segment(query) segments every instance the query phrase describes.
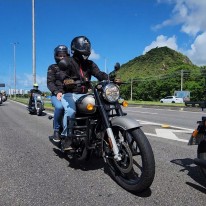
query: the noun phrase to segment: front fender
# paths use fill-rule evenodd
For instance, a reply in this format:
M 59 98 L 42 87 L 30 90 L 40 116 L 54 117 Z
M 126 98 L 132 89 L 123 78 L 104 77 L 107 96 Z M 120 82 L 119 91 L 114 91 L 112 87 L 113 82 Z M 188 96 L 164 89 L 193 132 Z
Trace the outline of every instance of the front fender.
M 112 126 L 116 126 L 120 127 L 125 130 L 134 129 L 132 128 L 137 128 L 141 127 L 141 126 L 138 121 L 127 116 L 117 116 L 119 117 L 114 117 L 111 121 Z

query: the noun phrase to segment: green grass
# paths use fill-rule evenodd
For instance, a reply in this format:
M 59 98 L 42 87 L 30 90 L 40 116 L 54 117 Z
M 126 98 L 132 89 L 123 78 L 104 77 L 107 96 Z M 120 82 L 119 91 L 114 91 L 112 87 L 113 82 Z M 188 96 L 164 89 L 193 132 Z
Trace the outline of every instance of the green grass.
M 157 101 L 158 102 L 150 101 L 134 101 L 128 100 L 129 105 L 133 104 L 138 105 L 148 105 L 163 106 L 169 106 L 173 107 L 180 106 L 184 107 L 186 105 L 183 103 L 161 103 Z M 53 110 L 54 108 L 51 103 L 51 101 L 46 99 L 45 101 L 44 99 L 44 105 L 45 109 L 51 109 Z M 28 98 L 19 98 L 19 97 L 15 99 L 14 98 L 10 98 L 15 101 L 20 102 L 27 105 L 28 103 Z
M 158 100 L 157 102 L 153 101 L 134 101 L 128 100 L 127 102 L 130 104 L 145 105 L 149 105 L 164 106 L 175 106 L 173 107 L 178 106 L 185 106 L 185 104 L 183 103 L 160 103 Z
M 16 99 L 12 98 L 10 98 L 11 100 L 16 101 L 22 103 L 26 105 L 28 105 L 29 99 L 27 98 L 21 98 L 17 97 Z M 44 105 L 45 109 L 52 109 L 52 111 L 54 107 L 52 105 L 50 100 L 44 100 Z

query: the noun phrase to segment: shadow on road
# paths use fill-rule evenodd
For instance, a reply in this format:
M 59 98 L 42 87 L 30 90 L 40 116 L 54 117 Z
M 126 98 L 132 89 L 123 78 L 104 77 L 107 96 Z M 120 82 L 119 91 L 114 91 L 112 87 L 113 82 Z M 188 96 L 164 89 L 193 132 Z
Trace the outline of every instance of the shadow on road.
M 171 164 L 172 163 L 179 165 L 183 167 L 184 168 L 179 171 L 181 172 L 188 171 L 188 176 L 189 176 L 199 184 L 200 185 L 193 184 L 195 183 L 187 182 L 186 183 L 186 184 L 201 192 L 206 194 L 206 180 L 200 170 L 198 166 L 195 165 L 193 159 L 187 158 L 183 159 L 177 159 L 171 160 Z
M 77 159 L 66 153 L 61 151 L 59 143 L 56 143 L 50 139 L 53 137 L 49 137 L 50 142 L 55 146 L 57 147 L 52 149 L 60 159 L 64 159 L 68 161 L 69 163 L 68 167 L 70 167 L 76 170 L 81 170 L 85 171 L 102 169 L 106 175 L 107 175 L 117 184 L 118 184 L 112 176 L 109 169 L 107 164 L 104 161 L 102 157 L 97 157 L 96 155 L 92 154 L 91 154 L 89 159 L 88 160 L 80 161 Z M 136 196 L 145 198 L 151 196 L 152 193 L 150 188 L 140 193 L 133 192 L 129 192 L 132 194 Z
M 98 158 L 93 155 L 91 155 L 90 159 L 82 161 L 79 161 L 71 156 L 63 152 L 59 149 L 53 148 L 53 150 L 57 155 L 59 158 L 64 159 L 62 158 L 66 159 L 69 163 L 69 165 L 68 166 L 72 168 L 77 170 L 79 169 L 85 171 L 91 170 L 95 170 L 99 169 L 104 168 L 104 162 L 102 158 Z

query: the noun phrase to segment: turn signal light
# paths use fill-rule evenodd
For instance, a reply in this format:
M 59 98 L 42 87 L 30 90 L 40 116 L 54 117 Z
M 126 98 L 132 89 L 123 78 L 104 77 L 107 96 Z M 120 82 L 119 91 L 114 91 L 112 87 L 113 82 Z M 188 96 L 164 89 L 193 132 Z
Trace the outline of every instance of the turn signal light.
M 193 137 L 196 137 L 198 133 L 198 131 L 199 130 L 195 129 L 192 134 Z
M 90 111 L 94 110 L 94 105 L 89 103 L 89 105 L 88 103 L 86 108 L 88 108 L 86 109 Z
M 123 101 L 122 104 L 123 107 L 127 107 L 128 106 L 128 102 L 127 101 Z

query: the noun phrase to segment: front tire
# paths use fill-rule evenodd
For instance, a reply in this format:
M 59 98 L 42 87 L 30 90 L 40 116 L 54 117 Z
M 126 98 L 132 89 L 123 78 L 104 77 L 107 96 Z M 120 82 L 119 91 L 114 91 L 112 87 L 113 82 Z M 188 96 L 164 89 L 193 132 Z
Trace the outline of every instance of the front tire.
M 0 93 L 0 104 L 2 104 L 3 103 L 2 96 Z
M 133 192 L 141 192 L 149 188 L 154 180 L 155 172 L 155 164 L 154 155 L 150 144 L 147 138 L 140 128 L 132 129 L 134 130 L 125 131 L 119 127 L 115 127 L 113 130 L 117 144 L 119 148 L 120 153 L 122 156 L 122 160 L 117 162 L 110 157 L 106 159 L 112 176 L 118 184 L 128 191 Z M 124 142 L 121 142 L 121 139 L 124 139 Z
M 37 116 L 41 116 L 43 111 L 43 108 L 41 103 L 37 103 Z
M 206 162 L 206 140 L 203 140 L 198 146 L 197 157 L 202 160 L 205 160 Z M 199 166 L 199 167 L 201 171 L 201 172 L 206 179 L 206 169 L 203 168 Z

